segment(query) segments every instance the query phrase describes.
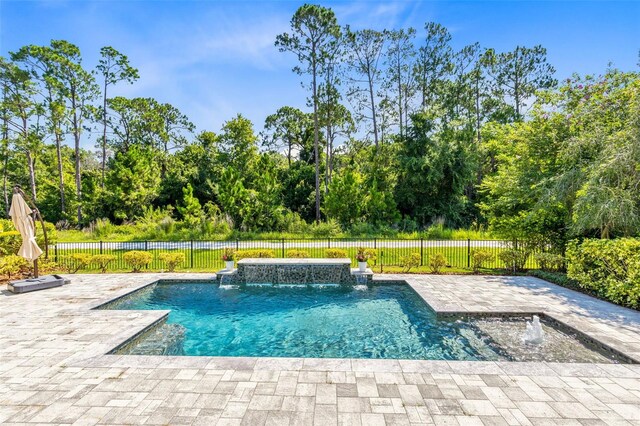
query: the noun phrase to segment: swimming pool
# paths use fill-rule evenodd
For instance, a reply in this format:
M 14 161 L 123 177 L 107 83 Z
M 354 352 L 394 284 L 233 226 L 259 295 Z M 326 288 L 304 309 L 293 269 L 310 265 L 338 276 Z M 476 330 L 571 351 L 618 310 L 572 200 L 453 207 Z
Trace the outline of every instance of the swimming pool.
M 183 282 L 158 282 L 103 307 L 107 309 L 171 310 L 165 323 L 145 333 L 117 350 L 122 354 L 155 354 L 201 356 L 234 356 L 461 360 L 544 360 L 570 362 L 609 362 L 615 358 L 595 350 L 571 336 L 546 324 L 547 340 L 544 345 L 551 345 L 552 349 L 519 347 L 519 329 L 524 330 L 524 321 L 516 319 L 439 318 L 409 285 L 400 283 L 364 286 L 313 285 L 247 286 L 222 286 L 211 283 Z

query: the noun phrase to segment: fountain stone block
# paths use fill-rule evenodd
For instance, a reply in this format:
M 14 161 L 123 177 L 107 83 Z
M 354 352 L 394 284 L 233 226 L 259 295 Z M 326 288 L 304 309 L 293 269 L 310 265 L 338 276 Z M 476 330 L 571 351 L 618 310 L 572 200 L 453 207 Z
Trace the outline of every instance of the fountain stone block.
M 350 268 L 351 260 L 347 258 L 332 259 L 302 258 L 291 259 L 279 258 L 246 258 L 238 261 L 238 267 L 234 282 L 240 284 L 311 284 L 315 283 L 324 284 L 353 284 L 353 279 Z

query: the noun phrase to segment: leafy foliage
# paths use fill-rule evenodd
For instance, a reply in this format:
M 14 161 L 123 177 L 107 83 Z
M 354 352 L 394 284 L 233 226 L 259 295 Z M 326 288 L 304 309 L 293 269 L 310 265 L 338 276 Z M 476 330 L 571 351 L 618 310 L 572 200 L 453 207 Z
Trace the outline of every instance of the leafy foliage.
M 29 267 L 29 263 L 23 257 L 15 255 L 8 255 L 0 257 L 0 274 L 5 275 L 10 279 L 14 276 L 26 273 Z
M 275 253 L 273 250 L 261 249 L 254 250 L 240 250 L 236 251 L 236 260 L 240 260 L 246 258 L 275 258 Z
M 61 261 L 69 273 L 73 274 L 78 272 L 79 270 L 87 268 L 92 262 L 93 255 L 87 253 L 76 253 L 67 256 Z
M 530 252 L 520 249 L 505 249 L 498 254 L 498 256 L 505 266 L 505 268 L 514 272 L 520 271 L 524 270 L 525 265 L 528 258 L 530 254 Z
M 158 259 L 165 263 L 166 267 L 169 272 L 174 272 L 177 267 L 184 263 L 186 258 L 184 253 L 180 252 L 166 252 L 159 254 Z
M 308 251 L 295 249 L 293 249 L 287 251 L 286 256 L 288 258 L 306 258 L 310 257 Z
M 448 261 L 445 255 L 441 253 L 435 253 L 429 257 L 429 266 L 432 272 L 436 274 L 440 273 L 443 267 L 447 267 Z
M 116 256 L 109 254 L 99 254 L 97 255 L 93 255 L 90 260 L 90 263 L 97 265 L 102 273 L 106 273 L 109 265 L 116 260 Z
M 483 249 L 474 249 L 471 254 L 472 258 L 473 271 L 476 272 L 486 264 L 495 260 L 495 256 L 491 251 Z
M 130 251 L 123 254 L 122 258 L 124 262 L 132 267 L 132 272 L 140 272 L 142 268 L 146 267 L 152 262 L 153 258 L 153 254 L 145 251 Z
M 594 292 L 599 296 L 618 304 L 638 309 L 640 305 L 640 239 L 634 238 L 622 238 L 615 240 L 600 240 L 588 239 L 581 242 L 573 241 L 569 244 L 567 251 L 567 273 L 568 277 L 577 281 L 580 286 Z
M 402 267 L 403 272 L 407 273 L 413 268 L 420 266 L 421 261 L 421 257 L 420 253 L 411 253 L 400 258 L 400 262 Z
M 347 253 L 344 249 L 337 249 L 333 248 L 335 249 L 327 249 L 325 250 L 325 254 L 327 258 L 347 258 L 349 257 Z

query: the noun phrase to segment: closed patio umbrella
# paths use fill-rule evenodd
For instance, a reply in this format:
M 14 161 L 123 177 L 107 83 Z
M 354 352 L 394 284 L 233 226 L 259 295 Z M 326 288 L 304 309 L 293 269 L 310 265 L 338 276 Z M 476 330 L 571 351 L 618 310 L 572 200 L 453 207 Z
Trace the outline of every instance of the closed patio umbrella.
M 43 252 L 37 244 L 35 236 L 35 225 L 31 215 L 33 211 L 27 204 L 21 193 L 14 193 L 12 199 L 11 207 L 9 213 L 16 228 L 20 232 L 22 239 L 22 244 L 18 252 L 19 255 L 30 261 L 35 261 Z

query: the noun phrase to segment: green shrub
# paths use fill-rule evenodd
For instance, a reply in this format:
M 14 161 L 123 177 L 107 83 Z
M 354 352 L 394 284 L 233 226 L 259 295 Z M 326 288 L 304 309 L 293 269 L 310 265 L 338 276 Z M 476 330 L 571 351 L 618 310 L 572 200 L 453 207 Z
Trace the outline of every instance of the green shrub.
M 581 287 L 589 290 L 602 297 L 615 303 L 634 308 L 640 308 L 640 238 L 622 238 L 614 240 L 585 240 L 581 243 L 574 241 L 569 244 L 567 250 L 567 273 L 568 277 L 577 281 Z
M 287 251 L 286 256 L 288 258 L 308 258 L 310 257 L 308 252 L 304 250 L 293 249 Z
M 529 252 L 518 249 L 506 249 L 499 253 L 498 257 L 504 264 L 506 269 L 515 272 L 524 270 L 524 267 L 529 256 Z
M 366 248 L 364 252 L 367 257 L 368 260 L 367 260 L 370 265 L 374 265 L 375 266 L 377 262 L 377 251 L 376 249 Z
M 29 262 L 21 256 L 15 255 L 7 255 L 0 258 L 0 274 L 8 276 L 9 280 L 13 276 L 26 273 L 29 268 Z
M 440 273 L 441 269 L 448 265 L 448 261 L 445 255 L 441 253 L 436 253 L 432 256 L 430 256 L 429 263 L 430 268 L 432 272 L 436 274 Z
M 141 269 L 149 265 L 153 259 L 153 255 L 151 253 L 144 251 L 130 251 L 123 254 L 123 261 L 132 267 L 132 272 L 140 272 Z
M 41 256 L 38 260 L 38 266 L 39 274 L 49 274 L 58 271 L 61 267 L 55 262 L 53 260 L 44 258 L 44 256 Z
M 186 258 L 184 252 L 166 252 L 164 253 L 160 253 L 158 257 L 161 261 L 165 263 L 167 268 L 169 272 L 174 272 L 176 268 L 183 263 L 184 263 Z
M 322 222 L 316 223 L 311 224 L 309 231 L 313 237 L 319 238 L 324 237 L 330 237 L 339 235 L 343 231 L 337 221 L 331 219 L 326 222 Z
M 75 273 L 82 269 L 86 268 L 91 264 L 92 260 L 92 255 L 88 253 L 74 253 L 63 258 L 63 264 L 66 270 L 70 273 Z
M 106 273 L 109 264 L 116 260 L 116 256 L 108 254 L 99 254 L 91 257 L 90 263 L 97 265 L 102 273 Z
M 560 271 L 564 269 L 565 259 L 560 255 L 549 253 L 538 253 L 533 256 L 540 268 L 544 271 L 550 272 L 555 271 Z
M 405 256 L 400 257 L 400 263 L 402 267 L 402 272 L 409 272 L 412 268 L 420 266 L 421 261 L 421 257 L 420 253 L 412 253 Z
M 240 260 L 244 258 L 275 258 L 275 253 L 273 250 L 263 249 L 256 249 L 252 250 L 240 250 L 236 251 L 236 260 Z
M 476 272 L 481 268 L 485 266 L 486 264 L 495 260 L 495 256 L 491 251 L 484 249 L 479 249 L 477 250 L 473 250 L 472 253 L 473 271 Z
M 335 249 L 326 249 L 325 252 L 325 257 L 328 258 L 347 258 L 349 257 L 346 251 L 347 250 L 334 248 Z

